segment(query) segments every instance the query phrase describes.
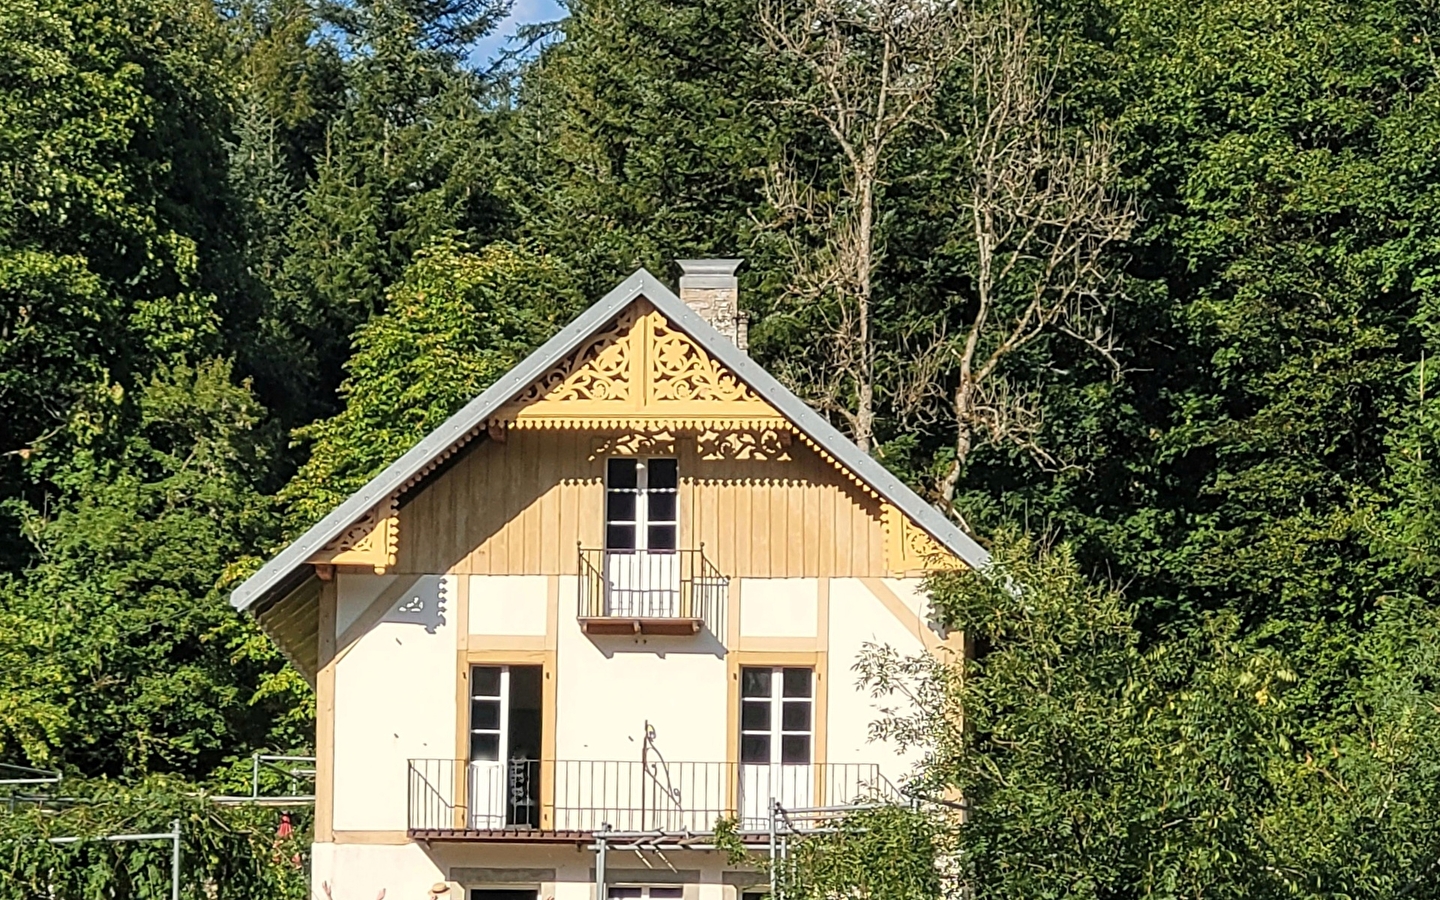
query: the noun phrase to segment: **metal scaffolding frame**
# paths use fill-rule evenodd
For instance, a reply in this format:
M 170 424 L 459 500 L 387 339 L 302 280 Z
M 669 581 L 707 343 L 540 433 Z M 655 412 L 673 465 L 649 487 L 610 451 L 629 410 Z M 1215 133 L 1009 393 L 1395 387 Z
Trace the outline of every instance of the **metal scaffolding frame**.
M 70 844 L 96 842 L 115 843 L 121 842 L 164 841 L 172 841 L 171 868 L 171 900 L 179 900 L 180 894 L 182 842 L 181 821 L 175 818 L 170 832 L 142 834 L 120 834 L 89 837 L 60 837 L 46 839 L 53 844 Z
M 59 785 L 64 777 L 60 771 L 35 768 L 4 763 L 0 763 L 0 803 L 8 807 L 9 811 L 13 813 L 18 805 L 24 803 L 41 804 L 59 799 L 44 791 L 51 786 Z
M 0 763 L 0 787 L 7 786 L 30 786 L 60 783 L 63 777 L 60 771 L 41 769 L 4 763 Z
M 620 831 L 612 829 L 607 825 L 594 833 L 595 842 L 588 847 L 596 853 L 595 880 L 597 900 L 605 900 L 608 895 L 607 866 L 609 852 L 634 852 L 648 868 L 654 868 L 645 857 L 645 853 L 654 853 L 671 871 L 676 869 L 664 855 L 666 851 L 713 851 L 721 848 L 715 841 L 714 834 L 685 831 Z M 788 808 L 772 798 L 765 835 L 769 865 L 770 897 L 775 900 L 778 888 L 776 873 L 778 866 L 788 856 L 789 842 L 794 838 L 833 833 L 843 830 L 825 823 L 840 816 L 887 805 L 882 803 L 864 802 L 844 805 Z
M 179 900 L 181 875 L 182 833 L 180 819 L 174 819 L 169 832 L 54 837 L 45 839 L 49 844 L 60 845 L 87 843 L 121 843 L 151 841 L 167 841 L 172 843 L 171 862 L 171 900 Z M 63 776 L 61 772 L 0 763 L 0 784 L 0 788 L 41 788 L 62 783 Z M 11 814 L 19 803 L 34 803 L 38 805 L 61 802 L 74 802 L 75 798 L 56 797 L 42 793 L 6 793 Z
M 712 851 L 720 849 L 713 832 L 698 832 L 690 830 L 618 830 L 604 822 L 593 834 L 594 842 L 588 848 L 596 853 L 595 878 L 595 900 L 608 900 L 607 862 L 610 851 L 633 852 L 647 868 L 654 868 L 646 857 L 647 852 L 656 855 L 672 872 L 676 869 L 665 856 L 666 851 Z M 850 804 L 786 808 L 779 799 L 772 796 L 769 806 L 766 832 L 745 832 L 753 838 L 765 837 L 769 860 L 770 900 L 777 900 L 777 865 L 786 858 L 789 843 L 793 838 L 841 831 L 830 823 L 837 818 L 855 812 L 891 805 L 879 800 L 859 801 Z M 654 780 L 654 790 L 668 797 L 679 795 L 668 785 L 669 765 L 657 746 L 655 729 L 647 719 L 642 737 L 641 768 L 647 777 Z
M 310 804 L 315 801 L 314 794 L 295 793 L 279 795 L 264 795 L 261 791 L 261 769 L 269 768 L 289 777 L 291 788 L 296 787 L 301 779 L 314 779 L 316 756 L 277 755 L 257 753 L 252 754 L 251 794 L 247 795 L 220 795 L 211 797 L 212 802 L 223 805 L 288 806 Z M 310 764 L 307 766 L 281 765 L 285 763 Z

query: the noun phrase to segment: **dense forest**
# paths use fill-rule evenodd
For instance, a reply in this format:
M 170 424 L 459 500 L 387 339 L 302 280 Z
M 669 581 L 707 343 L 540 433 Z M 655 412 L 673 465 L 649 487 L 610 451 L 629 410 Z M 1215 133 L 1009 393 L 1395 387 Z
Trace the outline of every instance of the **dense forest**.
M 474 65 L 470 48 L 505 17 L 504 0 L 3 0 L 0 4 L 0 583 L 0 760 L 133 783 L 157 775 L 216 785 L 254 750 L 305 751 L 310 743 L 310 690 L 226 597 L 260 562 L 639 265 L 669 280 L 676 257 L 739 256 L 753 355 L 871 453 L 991 548 L 1040 600 L 968 582 L 937 584 L 937 603 L 987 649 L 961 688 L 904 660 L 869 659 L 859 672 L 882 690 L 916 678 L 933 714 L 953 693 L 984 728 L 934 749 L 928 778 L 973 799 L 975 884 L 992 896 L 1434 896 L 1440 829 L 1420 813 L 1440 802 L 1440 702 L 1439 387 L 1433 371 L 1440 337 L 1440 12 L 1431 0 L 983 0 L 956 7 L 909 0 L 571 0 L 563 22 L 526 28 L 496 62 Z M 943 730 L 945 719 L 880 724 L 902 738 Z

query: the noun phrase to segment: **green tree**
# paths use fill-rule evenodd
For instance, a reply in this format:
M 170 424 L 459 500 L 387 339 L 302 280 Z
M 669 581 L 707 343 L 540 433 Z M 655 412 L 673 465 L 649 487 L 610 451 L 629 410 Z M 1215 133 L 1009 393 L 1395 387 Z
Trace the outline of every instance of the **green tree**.
M 756 25 L 756 1 L 697 2 L 693 0 L 586 0 L 569 4 L 563 40 L 550 46 L 523 70 L 514 113 L 506 117 L 502 195 L 514 208 L 520 234 L 571 263 L 587 292 L 598 294 L 639 266 L 664 275 L 677 257 L 748 255 L 747 283 L 759 284 L 774 274 L 764 257 L 750 249 L 751 214 L 761 205 L 766 162 L 780 145 L 769 100 L 776 96 Z
M 245 317 L 227 318 L 234 249 L 226 228 L 231 208 L 224 180 L 227 79 L 210 61 L 223 50 L 223 29 L 212 5 L 184 0 L 69 4 L 24 0 L 0 8 L 0 51 L 9 62 L 0 81 L 0 258 L 0 421 L 0 496 L 30 490 L 20 464 L 35 441 L 64 427 L 69 408 L 97 384 L 116 382 L 132 386 L 153 364 L 181 350 L 214 352 L 223 337 L 250 326 Z M 26 560 L 18 545 L 8 541 L 2 564 L 12 569 Z
M 44 732 L 19 735 L 25 756 L 91 775 L 129 775 L 166 770 L 202 778 L 228 758 L 260 746 L 302 746 L 305 738 L 285 711 L 300 708 L 304 697 L 264 695 L 259 687 L 281 667 L 277 653 L 243 652 L 255 626 L 234 616 L 225 597 L 244 561 L 273 540 L 276 521 L 271 503 L 255 486 L 265 475 L 267 447 L 273 442 L 245 385 L 234 384 L 230 363 L 164 366 L 133 395 L 116 386 L 77 406 L 65 431 L 42 444 L 28 463 L 36 479 L 55 486 L 44 507 L 21 506 L 24 528 L 38 560 L 0 593 L 0 617 L 18 617 L 31 640 L 17 649 L 30 657 L 23 666 L 34 679 L 56 666 L 64 677 L 43 679 L 27 703 L 38 713 L 53 706 L 65 716 Z
M 315 393 L 327 376 L 305 341 L 306 331 L 285 293 L 285 263 L 292 253 L 291 224 L 299 213 L 303 193 L 314 177 L 329 128 L 344 105 L 343 64 L 333 42 L 322 39 L 322 23 L 310 4 L 291 0 L 242 4 L 231 22 L 230 55 L 237 73 L 232 132 L 229 136 L 229 186 L 234 195 L 235 215 L 230 225 L 241 263 L 235 274 L 245 306 L 243 313 L 255 326 L 232 346 L 239 367 L 254 379 L 256 395 L 285 427 L 293 427 L 314 416 Z
M 1356 674 L 1338 705 L 1348 711 L 1317 725 L 1292 698 L 1303 684 L 1276 651 L 1248 649 L 1231 616 L 1215 618 L 1184 637 L 1147 647 L 1132 610 L 1118 592 L 1086 580 L 1067 547 L 1039 548 L 1029 541 L 1001 534 L 989 572 L 943 574 L 931 579 L 936 614 L 950 626 L 964 629 L 974 654 L 943 664 L 928 657 L 905 660 L 886 648 L 871 648 L 857 667 L 863 681 L 897 711 L 875 725 L 875 735 L 925 752 L 913 790 L 924 796 L 963 799 L 964 817 L 952 812 L 937 846 L 975 897 L 1091 897 L 1382 898 L 1435 895 L 1433 873 L 1440 860 L 1440 836 L 1429 812 L 1440 799 L 1440 755 L 1432 739 L 1440 709 L 1440 614 L 1412 598 L 1387 598 L 1355 650 Z M 900 848 L 895 864 L 913 864 L 916 851 Z
M 307 186 L 289 230 L 279 294 L 317 363 L 319 397 L 309 416 L 334 411 L 326 396 L 336 383 L 354 330 L 384 308 L 384 297 L 417 252 L 438 237 L 452 232 L 479 245 L 499 235 L 506 216 L 495 197 L 494 126 L 482 105 L 482 82 L 461 65 L 462 44 L 491 28 L 502 6 L 496 3 L 375 1 L 324 7 L 332 24 L 343 31 L 346 48 L 342 78 L 347 102 L 334 118 L 315 160 L 316 174 Z
M 735 829 L 733 820 L 718 822 L 716 844 L 728 851 L 732 865 L 750 865 L 770 875 L 777 896 L 799 900 L 820 900 L 842 896 L 865 900 L 931 900 L 944 894 L 943 870 L 947 851 L 942 817 L 900 805 L 859 808 L 829 820 L 825 829 L 808 834 L 785 835 L 783 852 L 773 862 L 770 855 L 752 851 Z
M 219 806 L 178 778 L 151 777 L 134 786 L 120 787 L 111 782 L 67 779 L 64 785 L 68 803 L 40 808 L 26 804 L 0 818 L 0 899 L 32 900 L 36 895 L 71 900 L 103 896 L 158 900 L 171 897 L 172 845 L 166 841 L 114 842 L 98 839 L 118 833 L 168 833 L 177 821 L 181 832 L 180 896 L 187 898 L 301 900 L 310 894 L 304 862 L 308 852 L 308 828 L 296 828 L 288 838 L 276 833 L 283 811 L 271 809 Z M 92 839 L 57 844 L 45 840 L 52 837 Z
M 581 307 L 582 299 L 568 270 L 558 262 L 514 245 L 494 244 L 475 254 L 451 239 L 443 239 L 422 251 L 387 296 L 386 312 L 373 318 L 356 333 L 356 353 L 346 365 L 348 376 L 340 388 L 346 407 L 332 418 L 316 422 L 297 433 L 312 445 L 309 458 L 281 495 L 289 504 L 292 528 L 301 528 L 318 519 L 515 365 Z

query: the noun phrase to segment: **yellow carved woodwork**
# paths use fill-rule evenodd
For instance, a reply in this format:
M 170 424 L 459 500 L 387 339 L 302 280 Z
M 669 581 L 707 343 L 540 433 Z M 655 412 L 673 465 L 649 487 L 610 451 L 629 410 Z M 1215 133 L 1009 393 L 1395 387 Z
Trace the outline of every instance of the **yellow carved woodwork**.
M 591 438 L 589 460 L 603 459 L 612 456 L 676 456 L 676 437 L 668 431 L 652 434 L 626 433 L 596 436 Z
M 591 403 L 604 408 L 633 405 L 631 362 L 634 343 L 632 333 L 640 316 L 637 307 L 632 305 L 624 310 L 607 326 L 590 337 L 579 347 L 550 369 L 507 405 L 506 410 L 517 411 L 537 405 Z M 505 420 L 503 412 L 495 418 Z
M 336 538 L 317 551 L 308 561 L 313 564 L 369 566 L 379 574 L 395 564 L 398 546 L 398 521 L 395 495 L 392 495 L 371 509 Z
M 493 415 L 490 422 L 515 427 L 621 429 L 630 431 L 655 432 L 712 428 L 722 430 L 784 428 L 785 418 L 684 333 L 677 330 L 647 301 L 637 300 Z
M 912 573 L 961 568 L 962 563 L 901 511 L 890 503 L 884 503 L 882 509 L 882 514 L 885 537 L 886 567 L 892 574 L 901 575 Z
M 696 435 L 696 450 L 700 459 L 707 461 L 730 460 L 779 461 L 787 462 L 793 459 L 790 450 L 794 435 L 788 430 L 777 427 L 757 430 L 719 431 L 708 429 Z
M 760 402 L 750 389 L 708 355 L 686 335 L 670 327 L 667 321 L 657 313 L 652 312 L 647 318 L 648 401 L 652 404 L 694 401 L 755 404 Z M 773 412 L 766 404 L 765 410 Z

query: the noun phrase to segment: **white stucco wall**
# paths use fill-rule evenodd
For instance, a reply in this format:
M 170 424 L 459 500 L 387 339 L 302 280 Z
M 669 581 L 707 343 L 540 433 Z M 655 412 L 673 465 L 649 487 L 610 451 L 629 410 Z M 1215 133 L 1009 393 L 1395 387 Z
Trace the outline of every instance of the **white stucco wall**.
M 454 577 L 339 575 L 337 589 L 336 636 L 365 632 L 345 648 L 336 666 L 335 715 L 334 827 L 337 832 L 403 832 L 406 827 L 407 760 L 453 757 L 459 728 L 455 701 L 457 648 Z M 730 722 L 727 650 L 708 632 L 693 637 L 584 635 L 574 616 L 577 579 L 561 577 L 556 645 L 556 760 L 638 762 L 647 721 L 655 730 L 657 747 L 669 762 L 719 763 L 725 759 Z M 860 579 L 831 579 L 827 615 L 821 618 L 819 582 L 814 579 L 745 580 L 740 587 L 739 633 L 765 649 L 828 652 L 826 747 L 830 764 L 875 763 L 895 783 L 910 773 L 914 760 L 900 756 L 895 747 L 868 739 L 882 704 L 858 688 L 852 667 L 866 643 L 889 644 L 905 655 L 925 652 L 914 623 L 926 619 L 928 601 L 918 579 L 887 579 L 883 582 L 911 615 L 899 617 Z M 389 897 L 416 895 L 447 875 L 446 850 L 350 844 L 316 846 L 316 885 L 330 872 L 334 900 L 372 900 L 382 887 Z M 543 576 L 468 576 L 470 649 L 484 648 L 483 635 L 543 638 L 548 617 L 549 580 Z M 585 900 L 594 896 L 588 874 L 571 871 L 541 893 L 541 900 Z M 717 867 L 712 881 L 687 893 L 687 900 L 723 900 Z M 491 847 L 492 860 L 515 865 L 522 848 Z M 593 865 L 593 854 L 572 850 L 566 866 Z M 828 644 L 817 645 L 822 621 L 828 621 Z
M 574 615 L 577 580 L 570 576 L 561 579 L 559 629 L 557 653 L 557 758 L 563 760 L 639 760 L 646 721 L 655 728 L 657 745 L 667 759 L 678 761 L 724 761 L 726 744 L 727 669 L 721 645 L 707 631 L 693 637 L 641 636 L 588 636 L 582 633 Z
M 548 577 L 520 575 L 471 575 L 469 579 L 469 634 L 481 635 L 545 636 L 547 629 Z
M 338 830 L 402 830 L 406 828 L 407 761 L 412 758 L 451 758 L 454 754 L 457 727 L 454 684 L 457 646 L 453 613 L 447 605 L 455 594 L 454 579 L 440 576 L 398 576 L 337 575 L 337 636 L 346 632 L 341 623 L 359 621 L 371 605 L 388 592 L 395 596 L 376 623 L 349 647 L 340 647 L 335 677 L 335 707 L 334 828 Z
M 918 618 L 930 631 L 936 632 L 937 638 L 941 636 L 936 630 L 929 596 L 925 590 L 923 578 L 887 578 L 881 580 Z
M 380 595 L 384 591 L 396 582 L 396 576 L 341 575 L 337 579 L 336 638 L 345 635 Z
M 313 900 L 375 900 L 384 891 L 384 900 L 424 900 L 433 886 L 444 881 L 450 887 L 443 900 L 468 900 L 469 890 L 491 888 L 536 888 L 538 900 L 594 900 L 594 855 L 593 851 L 539 846 L 467 844 L 435 844 L 428 847 L 419 844 L 381 845 L 320 843 L 313 847 L 312 890 Z M 663 860 L 654 853 L 646 854 L 644 863 L 635 853 L 612 854 L 610 871 L 620 877 L 610 879 L 610 884 L 673 883 L 670 867 L 694 880 L 685 885 L 685 900 L 737 900 L 736 888 L 723 883 L 726 860 L 719 852 L 668 852 Z M 553 870 L 555 879 L 539 881 L 498 881 L 469 877 L 465 874 L 487 869 L 524 870 Z
M 383 890 L 385 900 L 408 898 L 424 899 L 432 886 L 446 879 L 446 875 L 420 845 L 412 843 L 392 846 L 351 844 L 317 843 L 312 846 L 311 891 L 313 900 L 377 900 Z M 466 900 L 461 895 L 446 900 Z
M 881 705 L 897 706 L 898 698 L 874 699 L 859 686 L 853 667 L 867 644 L 889 645 L 904 655 L 917 655 L 925 651 L 922 641 L 885 606 L 860 579 L 835 579 L 830 582 L 829 651 L 830 682 L 828 688 L 828 761 L 832 763 L 876 763 L 889 779 L 898 782 L 911 771 L 914 759 L 900 755 L 895 745 L 870 740 L 870 725 L 881 717 Z M 900 598 L 914 597 L 919 579 L 888 581 Z
M 740 633 L 742 637 L 779 637 L 816 638 L 818 633 L 818 578 L 785 578 L 781 579 L 744 579 L 740 592 Z

